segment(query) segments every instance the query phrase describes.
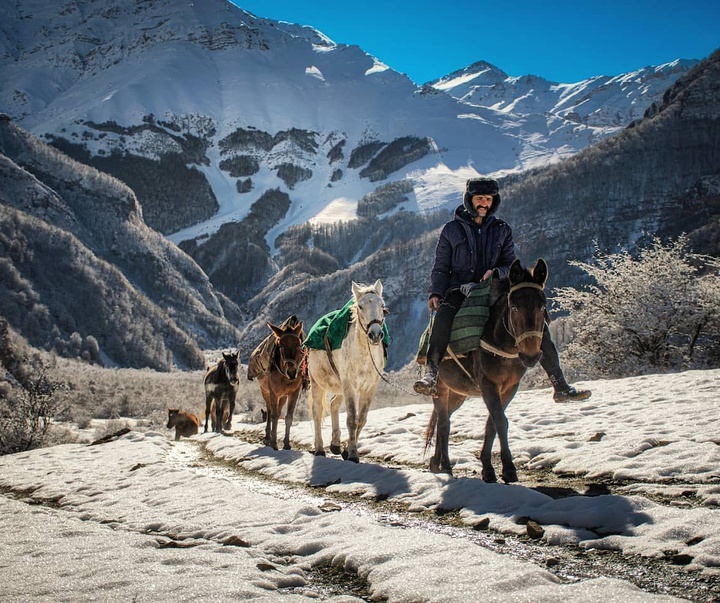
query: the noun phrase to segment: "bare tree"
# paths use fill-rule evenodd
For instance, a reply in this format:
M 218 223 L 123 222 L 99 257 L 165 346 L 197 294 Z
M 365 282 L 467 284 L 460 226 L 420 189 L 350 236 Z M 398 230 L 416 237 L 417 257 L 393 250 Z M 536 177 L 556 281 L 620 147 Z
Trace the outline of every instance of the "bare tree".
M 720 285 L 717 260 L 689 252 L 687 237 L 683 236 L 664 245 L 658 237 L 652 238 L 647 246 L 632 254 L 627 250 L 609 255 L 596 249 L 593 263 L 571 262 L 591 278 L 591 283 L 579 289 L 569 287 L 556 290 L 554 300 L 560 309 L 568 312 L 572 338 L 564 353 L 566 365 L 587 377 L 620 377 L 651 372 L 720 366 L 720 316 L 717 291 Z

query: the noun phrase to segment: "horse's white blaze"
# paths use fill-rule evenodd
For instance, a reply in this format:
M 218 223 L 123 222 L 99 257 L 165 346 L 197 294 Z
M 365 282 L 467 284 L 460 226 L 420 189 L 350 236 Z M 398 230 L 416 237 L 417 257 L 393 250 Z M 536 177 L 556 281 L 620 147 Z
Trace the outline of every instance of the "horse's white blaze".
M 374 285 L 365 287 L 352 283 L 352 289 L 355 302 L 353 309 L 353 319 L 349 326 L 348 333 L 339 349 L 333 350 L 332 357 L 338 373 L 333 370 L 325 350 L 309 349 L 308 368 L 310 379 L 309 403 L 314 423 L 316 453 L 323 451 L 322 422 L 328 409 L 327 394 L 332 394 L 329 408 L 332 424 L 331 446 L 340 447 L 339 411 L 344 399 L 346 405 L 348 440 L 347 447 L 348 459 L 358 459 L 357 442 L 360 433 L 366 422 L 368 410 L 375 394 L 380 374 L 384 367 L 384 347 L 382 343 L 382 322 L 384 318 L 384 303 L 382 297 L 382 284 L 378 279 Z

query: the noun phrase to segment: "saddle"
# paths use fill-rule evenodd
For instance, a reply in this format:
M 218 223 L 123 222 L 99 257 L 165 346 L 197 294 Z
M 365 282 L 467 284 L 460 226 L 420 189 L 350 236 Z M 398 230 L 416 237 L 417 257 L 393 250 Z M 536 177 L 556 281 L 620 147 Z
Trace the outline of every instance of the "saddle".
M 317 320 L 307 334 L 306 338 L 302 344 L 306 348 L 325 350 L 332 350 L 339 349 L 348 331 L 348 327 L 351 317 L 351 309 L 354 303 L 354 298 L 352 298 L 339 310 L 333 310 Z M 389 340 L 389 333 L 386 325 L 383 323 L 383 343 L 386 353 Z
M 464 301 L 453 320 L 450 337 L 449 346 L 455 356 L 460 357 L 465 355 L 472 351 L 480 348 L 480 342 L 482 334 L 490 313 L 490 278 L 477 286 Z M 432 318 L 421 336 L 415 363 L 422 365 L 426 364 L 427 352 L 433 323 Z M 451 357 L 447 353 L 445 358 Z

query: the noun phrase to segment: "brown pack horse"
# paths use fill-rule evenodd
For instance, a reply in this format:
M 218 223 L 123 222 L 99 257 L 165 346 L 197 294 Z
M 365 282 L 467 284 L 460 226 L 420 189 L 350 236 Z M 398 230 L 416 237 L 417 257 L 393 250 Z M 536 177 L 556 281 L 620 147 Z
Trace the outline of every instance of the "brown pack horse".
M 508 423 L 505 410 L 517 391 L 521 379 L 528 368 L 534 366 L 542 356 L 540 348 L 544 326 L 546 303 L 544 288 L 548 272 L 546 263 L 540 258 L 532 271 L 523 268 L 517 259 L 511 266 L 508 279 L 494 279 L 491 285 L 489 317 L 483 331 L 480 349 L 471 352 L 457 362 L 453 359 L 447 359 L 440 363 L 437 396 L 433 398 L 434 408 L 426 434 L 426 448 L 436 430 L 435 452 L 429 463 L 431 471 L 452 474 L 448 450 L 451 414 L 469 397 L 482 396 L 488 411 L 483 445 L 481 451 L 482 477 L 485 482 L 497 482 L 497 477 L 491 461 L 492 445 L 497 434 L 500 442 L 502 466 L 501 478 L 506 482 L 517 482 L 518 478 L 508 442 Z
M 283 443 L 283 450 L 291 450 L 290 434 L 296 403 L 303 387 L 303 369 L 304 351 L 302 346 L 305 336 L 302 323 L 290 317 L 279 327 L 268 322 L 267 326 L 272 332 L 274 343 L 270 359 L 270 366 L 268 371 L 258 376 L 261 393 L 266 403 L 267 413 L 264 443 L 277 450 L 277 432 L 278 424 L 283 407 L 287 404 L 285 415 L 285 433 Z
M 212 418 L 212 427 L 214 432 L 221 433 L 223 429 L 230 430 L 232 426 L 232 419 L 239 387 L 239 352 L 228 353 L 223 352 L 223 357 L 214 365 L 208 368 L 204 380 L 204 384 L 206 400 L 204 432 L 208 432 L 208 421 Z

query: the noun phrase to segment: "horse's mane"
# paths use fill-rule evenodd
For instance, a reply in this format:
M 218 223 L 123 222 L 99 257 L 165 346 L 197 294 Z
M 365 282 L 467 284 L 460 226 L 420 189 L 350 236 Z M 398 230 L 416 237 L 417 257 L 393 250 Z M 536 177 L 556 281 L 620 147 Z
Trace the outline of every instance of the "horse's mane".
M 509 292 L 510 286 L 508 277 L 499 277 L 495 276 L 491 283 L 489 299 L 489 304 L 491 307 L 501 300 L 504 300 Z
M 350 307 L 350 318 L 348 322 L 351 323 L 355 322 L 357 319 L 357 305 L 358 299 L 354 298 L 352 303 Z M 361 296 L 367 293 L 372 293 L 376 291 L 372 285 L 367 286 L 362 286 L 360 293 L 360 297 Z

